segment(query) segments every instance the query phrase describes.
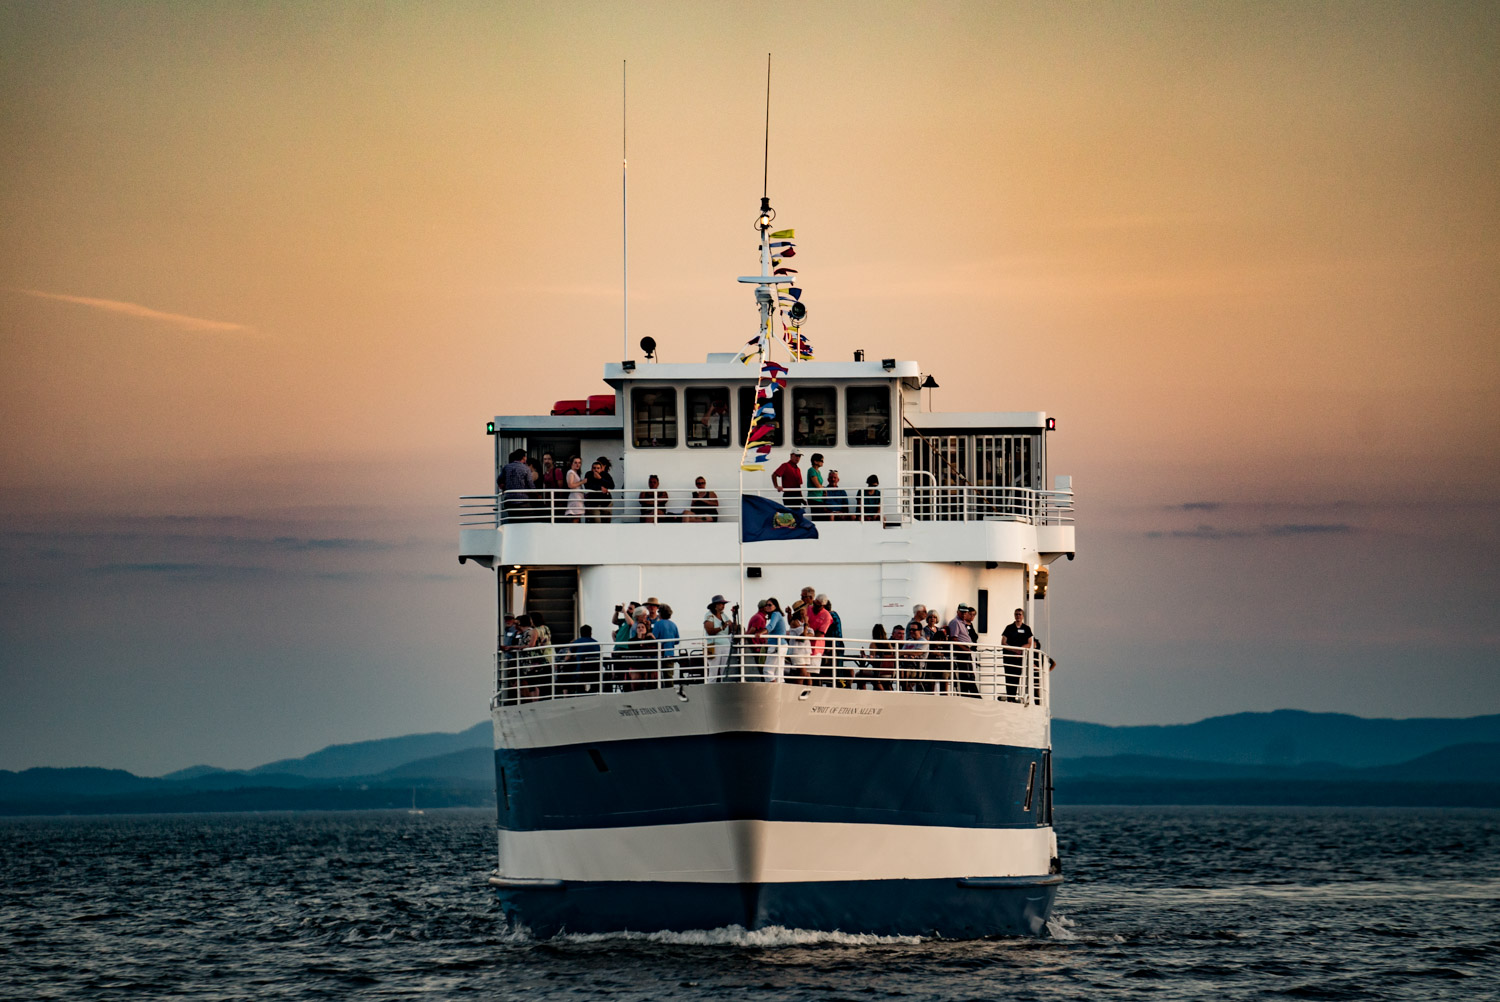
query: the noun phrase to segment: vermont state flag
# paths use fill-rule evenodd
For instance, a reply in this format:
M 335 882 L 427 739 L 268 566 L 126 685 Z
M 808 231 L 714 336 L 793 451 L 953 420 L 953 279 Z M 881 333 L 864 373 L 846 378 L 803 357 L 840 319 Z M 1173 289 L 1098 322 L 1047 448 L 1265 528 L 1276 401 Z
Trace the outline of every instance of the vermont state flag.
M 819 535 L 816 525 L 800 510 L 793 510 L 771 499 L 745 493 L 742 497 L 741 518 L 743 542 L 787 539 L 816 539 Z

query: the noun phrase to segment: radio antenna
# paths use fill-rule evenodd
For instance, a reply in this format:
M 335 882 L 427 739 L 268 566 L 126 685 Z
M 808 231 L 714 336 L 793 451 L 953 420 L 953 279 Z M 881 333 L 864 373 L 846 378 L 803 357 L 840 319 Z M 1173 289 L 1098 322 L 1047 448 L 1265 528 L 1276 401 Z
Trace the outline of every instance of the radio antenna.
M 765 142 L 763 164 L 763 200 L 768 197 L 768 176 L 769 142 L 770 95 L 771 79 L 771 53 L 768 52 L 767 59 L 766 117 L 765 124 Z
M 628 213 L 627 103 L 626 73 L 628 61 L 622 59 L 622 329 L 623 358 L 628 359 L 630 355 L 628 325 Z

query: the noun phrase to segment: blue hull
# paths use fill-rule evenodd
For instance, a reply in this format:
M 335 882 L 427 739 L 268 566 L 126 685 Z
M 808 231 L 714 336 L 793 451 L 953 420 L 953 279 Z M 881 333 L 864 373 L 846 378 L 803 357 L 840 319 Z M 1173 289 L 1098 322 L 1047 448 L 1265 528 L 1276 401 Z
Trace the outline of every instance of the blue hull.
M 497 894 L 508 920 L 544 938 L 563 933 L 684 931 L 735 926 L 756 929 L 772 926 L 886 935 L 915 935 L 962 939 L 996 936 L 1036 936 L 1043 931 L 1062 877 L 1050 877 L 854 881 L 753 884 L 662 882 L 563 882 L 547 887 L 498 887 Z

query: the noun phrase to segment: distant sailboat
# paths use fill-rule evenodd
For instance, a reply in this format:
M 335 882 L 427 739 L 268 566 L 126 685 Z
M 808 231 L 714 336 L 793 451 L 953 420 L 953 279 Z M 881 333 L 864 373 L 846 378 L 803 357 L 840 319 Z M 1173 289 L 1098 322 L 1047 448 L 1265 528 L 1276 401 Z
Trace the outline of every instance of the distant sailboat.
M 409 815 L 424 815 L 425 811 L 417 808 L 416 803 L 416 789 L 412 788 L 412 805 L 408 812 Z

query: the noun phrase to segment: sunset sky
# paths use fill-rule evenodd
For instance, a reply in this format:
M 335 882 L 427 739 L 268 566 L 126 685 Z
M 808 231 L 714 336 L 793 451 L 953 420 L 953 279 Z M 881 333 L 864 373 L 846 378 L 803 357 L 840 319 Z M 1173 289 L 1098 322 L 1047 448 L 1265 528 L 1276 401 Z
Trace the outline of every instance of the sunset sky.
M 1110 723 L 1171 723 L 1232 711 L 1289 707 L 1397 717 L 1500 713 L 1500 6 L 1476 3 L 857 4 L 10 3 L 0 12 L 0 538 L 0 768 L 101 764 L 151 774 L 199 763 L 241 768 L 341 741 L 470 726 L 485 716 L 494 628 L 492 577 L 456 562 L 456 498 L 488 489 L 490 415 L 545 412 L 553 400 L 603 391 L 601 365 L 620 358 L 620 72 L 629 60 L 631 339 L 650 333 L 673 362 L 737 348 L 754 329 L 749 293 L 732 279 L 756 267 L 751 226 L 761 191 L 766 52 L 774 52 L 769 187 L 781 224 L 796 227 L 818 352 L 916 359 L 939 380 L 938 410 L 1045 410 L 1059 418 L 1050 460 L 1079 490 L 1078 560 L 1057 566 L 1050 598 L 1056 716 Z

